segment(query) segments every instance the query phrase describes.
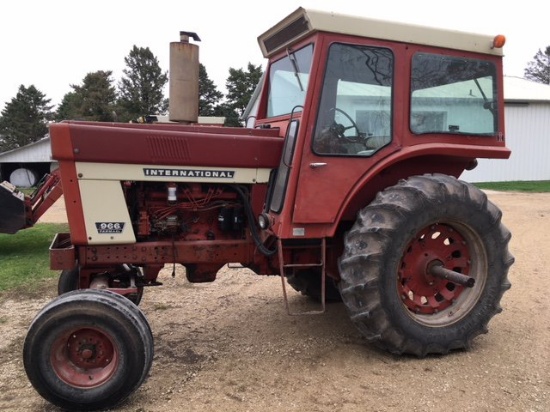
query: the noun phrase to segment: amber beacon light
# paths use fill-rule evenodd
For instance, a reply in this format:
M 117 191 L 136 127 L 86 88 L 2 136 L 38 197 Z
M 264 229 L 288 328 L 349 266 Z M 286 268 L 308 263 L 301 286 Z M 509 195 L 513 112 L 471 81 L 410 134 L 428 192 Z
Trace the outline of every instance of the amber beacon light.
M 505 45 L 506 39 L 507 38 L 503 35 L 499 34 L 500 35 L 496 35 L 493 40 L 493 47 L 491 48 L 501 48 Z

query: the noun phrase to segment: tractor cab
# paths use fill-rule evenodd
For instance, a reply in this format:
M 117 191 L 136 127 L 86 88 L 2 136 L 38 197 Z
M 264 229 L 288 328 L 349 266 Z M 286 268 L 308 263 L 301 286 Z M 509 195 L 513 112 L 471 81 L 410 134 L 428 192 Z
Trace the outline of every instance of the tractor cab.
M 372 200 L 377 192 L 413 174 L 443 173 L 457 177 L 465 170 L 475 167 L 477 157 L 506 158 L 511 154 L 504 144 L 502 73 L 502 36 L 480 35 L 328 13 L 300 8 L 258 38 L 263 55 L 270 60 L 257 97 L 251 104 L 254 109 L 254 128 L 279 128 L 286 141 L 278 172 L 270 187 L 269 201 L 260 222 L 282 238 L 333 236 L 342 222 L 353 221 L 359 209 Z

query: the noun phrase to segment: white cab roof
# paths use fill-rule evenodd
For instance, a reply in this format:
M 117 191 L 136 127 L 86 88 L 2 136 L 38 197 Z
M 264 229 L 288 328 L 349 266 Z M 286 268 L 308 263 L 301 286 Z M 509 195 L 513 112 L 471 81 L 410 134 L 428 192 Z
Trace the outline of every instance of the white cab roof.
M 267 58 L 292 44 L 298 40 L 314 32 L 326 32 L 351 35 L 363 37 L 440 47 L 503 56 L 502 48 L 492 48 L 494 35 L 478 34 L 425 26 L 340 14 L 302 8 L 298 9 L 257 38 L 263 55 Z

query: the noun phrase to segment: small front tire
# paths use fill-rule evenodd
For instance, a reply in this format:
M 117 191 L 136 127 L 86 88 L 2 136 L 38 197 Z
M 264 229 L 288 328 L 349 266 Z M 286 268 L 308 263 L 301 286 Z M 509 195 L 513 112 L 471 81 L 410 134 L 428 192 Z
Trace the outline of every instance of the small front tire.
M 75 291 L 63 294 L 42 309 L 32 322 L 24 342 L 23 357 L 25 370 L 31 383 L 40 395 L 53 404 L 64 409 L 91 410 L 108 408 L 120 403 L 138 388 L 145 379 L 151 366 L 153 357 L 153 339 L 150 328 L 145 317 L 139 309 L 127 299 L 109 291 L 88 289 Z
M 79 265 L 74 268 L 69 270 L 63 270 L 60 274 L 58 281 L 58 295 L 61 295 L 71 291 L 78 290 L 79 288 Z

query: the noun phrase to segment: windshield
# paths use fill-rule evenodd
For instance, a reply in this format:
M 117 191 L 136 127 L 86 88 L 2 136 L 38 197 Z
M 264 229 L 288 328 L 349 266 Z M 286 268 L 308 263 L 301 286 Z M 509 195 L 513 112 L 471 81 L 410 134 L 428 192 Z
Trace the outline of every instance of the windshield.
M 280 60 L 272 64 L 269 73 L 270 86 L 268 99 L 267 114 L 268 117 L 273 117 L 290 113 L 294 111 L 301 111 L 304 103 L 307 90 L 312 59 L 313 49 L 313 45 L 309 45 L 297 51 L 288 51 L 287 56 Z
M 496 80 L 496 67 L 490 62 L 434 54 L 418 53 L 412 59 L 410 130 L 415 134 L 440 133 L 493 135 L 497 132 L 498 122 L 496 108 L 497 97 Z

